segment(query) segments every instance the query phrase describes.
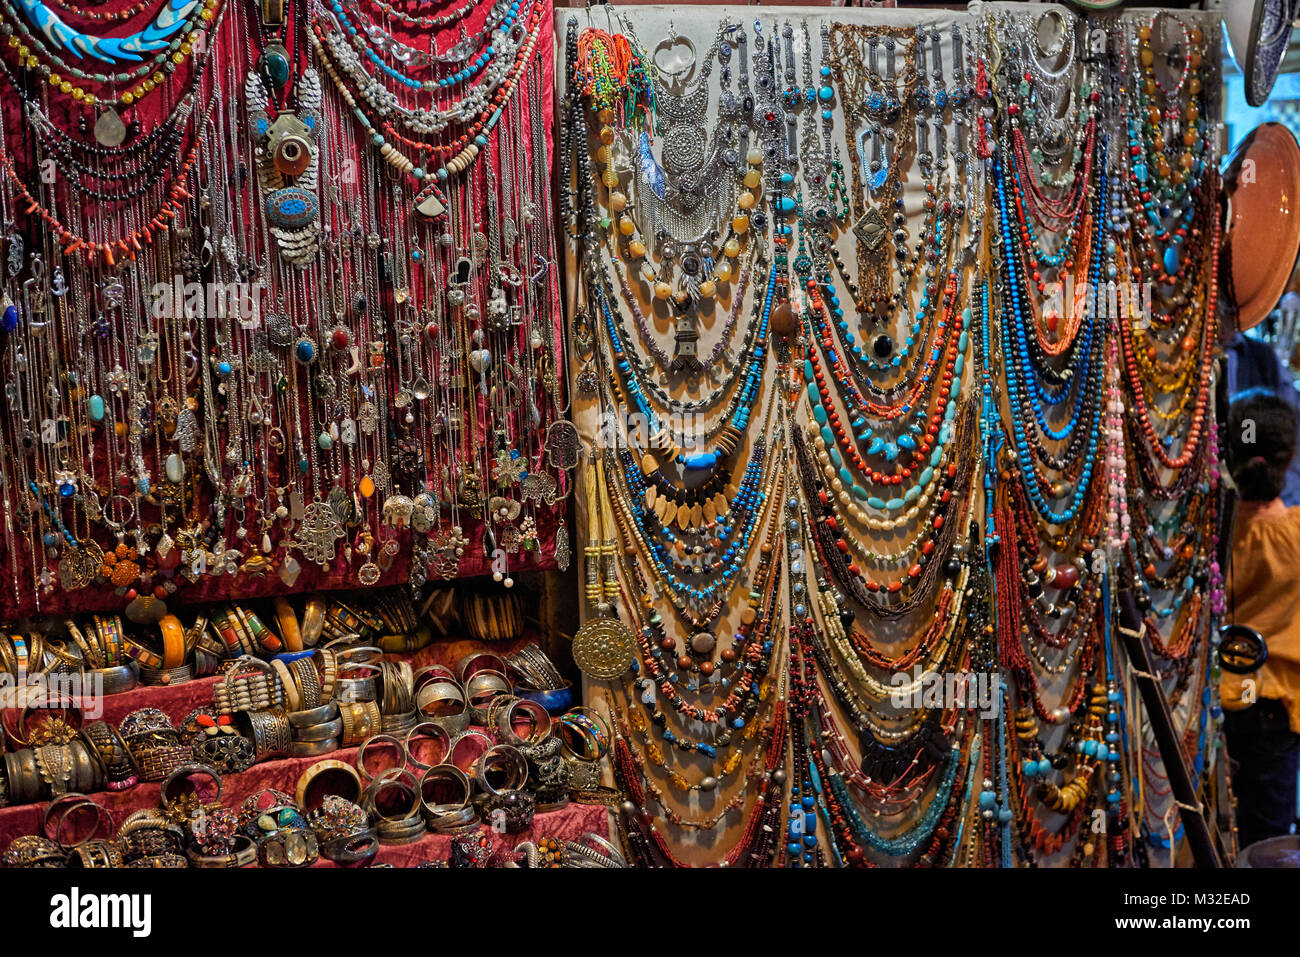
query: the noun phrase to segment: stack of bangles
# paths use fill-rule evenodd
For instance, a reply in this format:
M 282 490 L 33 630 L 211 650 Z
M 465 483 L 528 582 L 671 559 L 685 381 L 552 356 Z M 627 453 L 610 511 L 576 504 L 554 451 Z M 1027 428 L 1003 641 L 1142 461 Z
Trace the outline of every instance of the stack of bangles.
M 471 718 L 470 708 L 464 690 L 450 673 L 439 667 L 420 669 L 413 678 L 414 700 L 419 720 L 431 722 L 438 725 L 452 737 L 464 732 L 469 726 Z
M 345 662 L 341 654 L 335 693 L 336 698 L 340 703 L 363 702 L 377 702 L 379 693 L 378 684 L 381 671 L 377 665 L 367 663 Z
M 114 834 L 114 823 L 112 815 L 106 808 L 84 794 L 72 792 L 55 799 L 48 804 L 42 816 L 42 833 L 57 844 L 62 852 L 68 853 L 85 843 L 103 837 L 113 838 Z M 76 821 L 78 816 L 90 818 L 91 824 L 88 831 Z M 101 834 L 101 830 L 106 830 L 106 834 Z
M 311 709 L 289 712 L 287 716 L 290 728 L 291 742 L 288 753 L 293 757 L 304 757 L 319 756 L 338 750 L 344 727 L 338 704 L 332 701 Z
M 327 642 L 369 637 L 381 633 L 384 629 L 384 621 L 379 615 L 335 599 L 328 607 L 325 612 L 321 638 Z
M 579 706 L 564 713 L 556 722 L 557 733 L 568 755 L 573 759 L 584 762 L 595 762 L 607 756 L 610 750 L 611 738 L 609 726 L 597 711 L 584 706 Z
M 380 672 L 379 680 L 381 692 L 380 698 L 383 731 L 403 735 L 419 721 L 414 700 L 414 675 L 409 663 L 381 661 L 378 665 Z
M 474 594 L 465 596 L 461 603 L 461 614 L 470 635 L 478 640 L 489 642 L 503 642 L 515 640 L 523 632 L 524 620 L 522 602 L 517 593 L 505 593 L 495 592 L 487 594 Z
M 135 688 L 139 680 L 138 666 L 130 658 L 123 634 L 120 618 L 95 615 L 88 620 L 84 629 L 71 619 L 65 619 L 64 624 L 70 646 L 65 643 L 60 659 L 70 665 L 75 660 L 80 660 L 83 682 L 91 681 L 93 693 L 105 695 L 120 694 Z M 0 657 L 4 658 L 7 670 L 16 673 L 17 657 L 14 644 L 7 649 L 7 642 L 0 640 Z
M 512 696 L 505 696 L 495 700 L 489 708 L 487 727 L 496 733 L 501 742 L 519 747 L 539 743 L 551 735 L 552 719 L 543 706 L 531 700 Z
M 516 672 L 527 686 L 536 690 L 558 690 L 568 684 L 548 657 L 535 642 L 531 642 L 516 652 L 506 655 L 505 660 L 512 670 Z
M 516 747 L 506 744 L 494 744 L 481 754 L 476 763 L 473 780 L 482 792 L 492 796 L 502 792 L 522 789 L 528 780 L 528 766 L 526 758 Z
M 84 726 L 80 732 L 81 739 L 92 755 L 104 769 L 106 788 L 113 791 L 130 789 L 139 781 L 137 766 L 129 748 L 117 729 L 106 721 L 95 721 Z
M 478 816 L 471 802 L 472 785 L 467 775 L 454 765 L 442 764 L 427 768 L 419 777 L 419 791 L 421 812 L 429 830 L 439 833 L 455 834 L 464 833 L 476 829 L 478 825 Z
M 400 768 L 390 768 L 373 779 L 363 792 L 361 806 L 375 823 L 379 842 L 385 845 L 400 845 L 415 842 L 427 832 L 425 820 L 421 813 L 419 780 L 410 771 Z
M 257 615 L 237 604 L 233 604 L 227 607 L 214 609 L 210 617 L 211 626 L 226 649 L 228 657 L 251 656 L 259 654 L 273 655 L 283 650 L 281 639 L 269 630 Z

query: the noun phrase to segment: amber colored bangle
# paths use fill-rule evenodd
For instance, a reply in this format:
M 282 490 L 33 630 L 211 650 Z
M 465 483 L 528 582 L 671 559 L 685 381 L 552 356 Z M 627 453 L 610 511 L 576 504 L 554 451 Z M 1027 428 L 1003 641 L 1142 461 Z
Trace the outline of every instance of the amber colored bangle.
M 303 642 L 297 618 L 290 603 L 282 597 L 277 597 L 274 601 L 274 606 L 277 623 L 280 631 L 280 637 L 285 649 L 290 652 L 303 651 Z
M 185 662 L 185 630 L 180 620 L 174 614 L 169 614 L 162 617 L 158 622 L 158 626 L 162 634 L 164 650 L 161 668 L 167 670 L 180 668 Z M 146 662 L 141 662 L 149 667 L 157 667 Z

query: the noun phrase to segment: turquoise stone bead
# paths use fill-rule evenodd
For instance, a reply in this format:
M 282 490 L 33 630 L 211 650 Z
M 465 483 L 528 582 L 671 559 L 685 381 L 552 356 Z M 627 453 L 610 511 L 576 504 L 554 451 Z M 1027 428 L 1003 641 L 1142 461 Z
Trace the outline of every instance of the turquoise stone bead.
M 1180 256 L 1177 245 L 1171 245 L 1165 249 L 1163 260 L 1165 269 L 1167 273 L 1173 274 L 1178 271 L 1180 264 Z
M 89 400 L 88 414 L 92 422 L 101 422 L 105 415 L 105 403 L 103 398 L 98 395 L 92 395 Z

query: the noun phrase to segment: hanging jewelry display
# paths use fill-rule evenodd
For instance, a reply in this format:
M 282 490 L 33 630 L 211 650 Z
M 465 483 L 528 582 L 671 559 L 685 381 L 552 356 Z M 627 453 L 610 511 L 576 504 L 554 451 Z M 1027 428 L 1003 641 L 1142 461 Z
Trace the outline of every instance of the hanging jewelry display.
M 564 387 L 543 76 L 537 52 L 549 27 L 545 3 L 476 5 L 407 23 L 365 3 L 147 2 L 105 18 L 80 7 L 23 2 L 0 8 L 0 27 L 12 41 L 0 55 L 3 81 L 22 105 L 23 130 L 6 127 L 1 147 L 8 319 L 3 368 L 14 411 L 4 431 L 22 453 L 2 466 L 9 507 L 3 547 L 36 584 L 11 589 L 7 611 L 57 608 L 76 590 L 81 602 L 145 610 L 147 602 L 303 587 L 362 586 L 484 572 L 511 586 L 511 569 L 545 566 L 567 550 L 561 504 L 578 457 Z M 422 164 L 392 165 L 388 137 Z M 419 75 L 421 103 L 413 104 L 403 77 Z M 385 132 L 356 137 L 361 118 Z
M 1218 451 L 1207 425 L 1213 312 L 1204 307 L 1213 237 L 1196 196 L 1208 179 L 1204 36 L 1173 14 L 1086 19 L 1058 9 L 998 3 L 970 14 L 864 18 L 822 14 L 693 28 L 636 8 L 610 18 L 608 31 L 567 20 L 560 161 L 574 286 L 574 360 L 583 415 L 602 422 L 595 445 L 618 530 L 615 569 L 588 583 L 630 629 L 637 648 L 590 684 L 614 714 L 620 837 L 640 862 L 683 867 L 720 857 L 729 865 L 1128 866 L 1181 835 L 1157 832 L 1159 759 L 1130 692 L 1127 659 L 1113 641 L 1122 589 L 1140 594 L 1146 635 L 1181 723 L 1199 721 L 1198 753 L 1209 761 L 1212 724 L 1198 701 L 1221 577 L 1209 559 L 1219 490 L 1204 470 Z M 720 202 L 735 183 L 736 209 L 710 208 L 717 236 L 692 247 L 709 223 L 671 220 L 668 183 L 734 136 L 748 163 L 711 179 Z M 763 557 L 738 576 L 731 569 L 757 535 Z M 696 835 L 727 832 L 705 858 Z M 706 253 L 687 274 L 678 248 Z M 762 830 L 779 804 L 779 839 Z M 785 639 L 752 644 L 785 622 Z M 1146 55 L 1150 36 L 1175 50 Z M 935 691 L 954 675 L 964 692 Z

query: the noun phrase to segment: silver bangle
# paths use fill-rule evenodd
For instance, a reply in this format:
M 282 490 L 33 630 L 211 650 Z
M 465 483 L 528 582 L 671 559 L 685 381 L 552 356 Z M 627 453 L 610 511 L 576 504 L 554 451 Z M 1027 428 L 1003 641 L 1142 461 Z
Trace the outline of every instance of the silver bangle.
M 289 712 L 288 717 L 290 724 L 295 728 L 305 728 L 334 720 L 339 716 L 337 703 L 332 701 L 324 705 L 312 709 Z
M 528 778 L 528 764 L 523 755 L 516 747 L 506 744 L 498 744 L 490 748 L 481 755 L 476 763 L 474 779 L 484 791 L 493 796 L 523 788 Z M 504 774 L 499 786 L 490 782 L 489 777 Z
M 288 755 L 295 758 L 308 757 L 316 757 L 331 753 L 339 749 L 339 742 L 335 737 L 319 741 L 293 741 L 289 746 Z
M 385 772 L 405 770 L 407 753 L 404 741 L 396 736 L 384 733 L 379 733 L 368 738 L 359 746 L 355 759 L 355 765 L 361 777 L 365 781 L 381 778 Z M 377 744 L 388 744 L 394 747 L 401 763 L 391 768 L 384 768 L 372 775 L 365 766 L 365 760 L 368 749 Z
M 292 735 L 295 742 L 318 742 L 338 738 L 342 732 L 342 719 L 337 717 L 331 721 L 315 725 L 293 729 Z

